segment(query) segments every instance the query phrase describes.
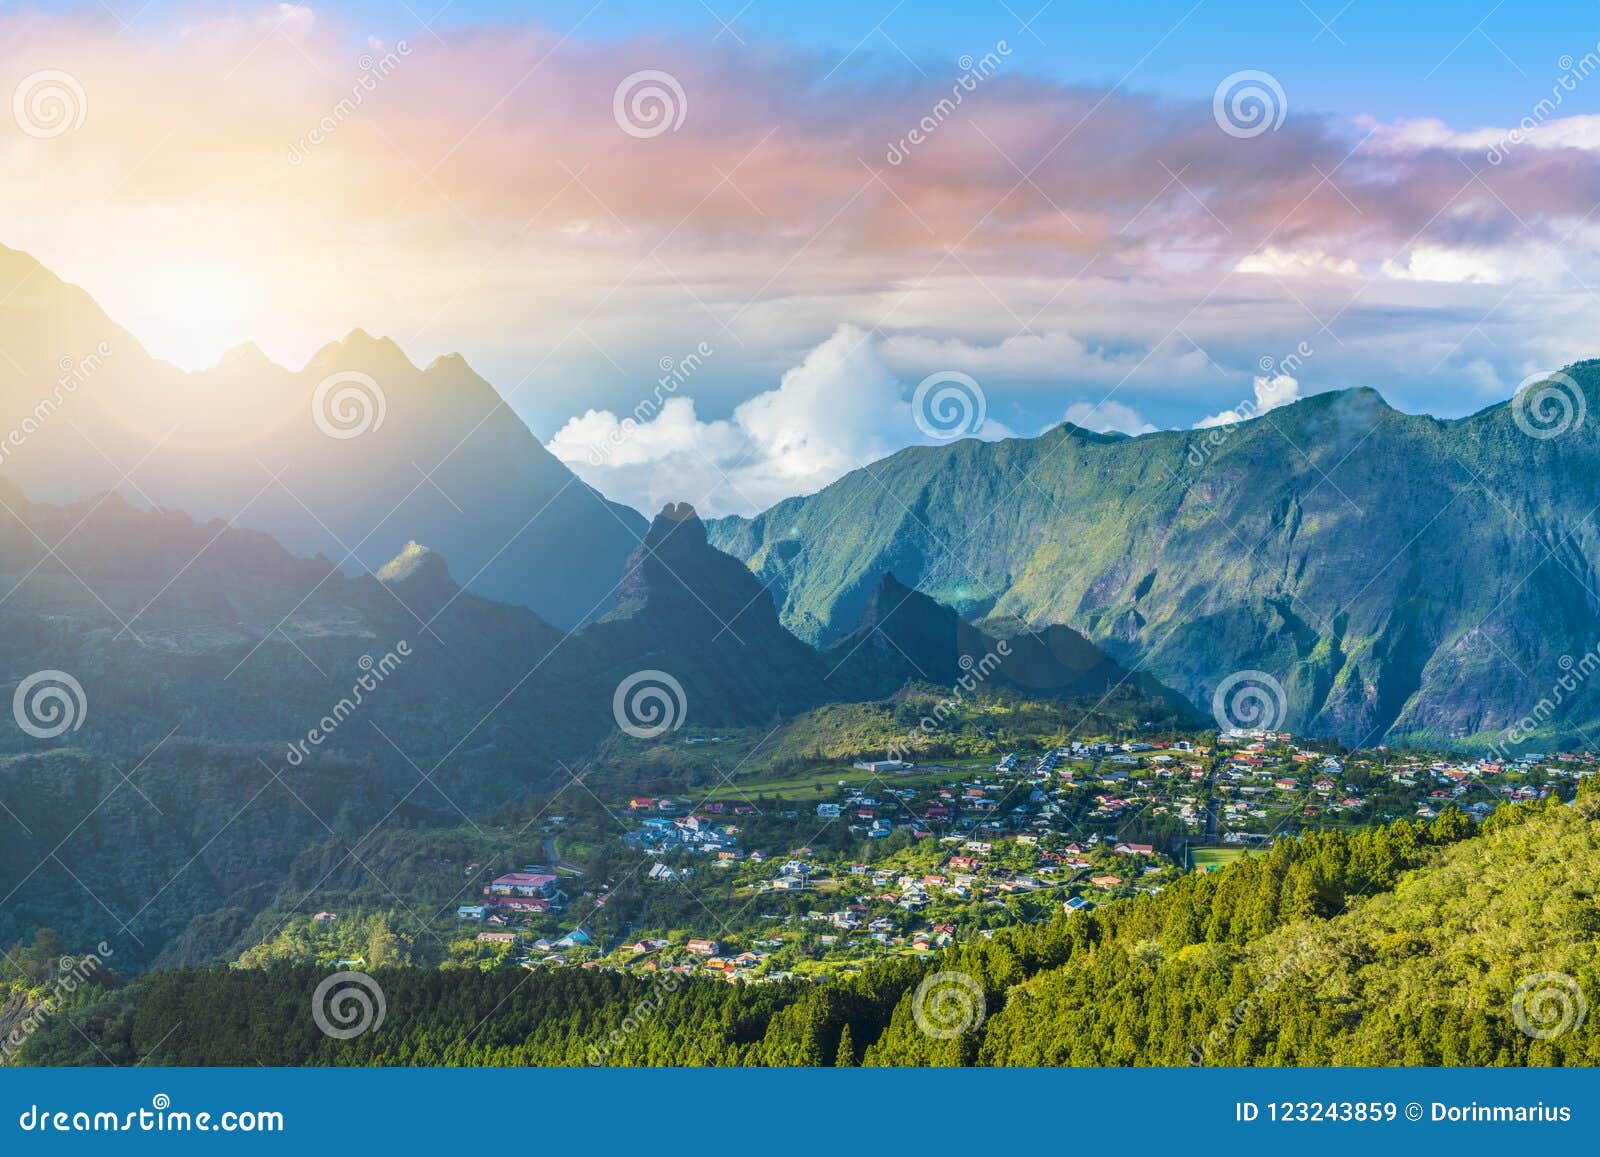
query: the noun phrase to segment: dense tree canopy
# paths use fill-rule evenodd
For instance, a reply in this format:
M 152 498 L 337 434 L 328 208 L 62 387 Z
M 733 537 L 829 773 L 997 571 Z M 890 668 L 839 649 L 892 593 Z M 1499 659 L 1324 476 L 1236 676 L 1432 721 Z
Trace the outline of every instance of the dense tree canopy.
M 1334 831 L 1279 841 L 1267 852 L 1215 873 L 1189 875 L 1155 895 L 1108 902 L 1094 911 L 962 938 L 929 962 L 902 956 L 829 983 L 731 984 L 664 971 L 375 968 L 388 1010 L 382 1026 L 349 1042 L 325 1036 L 312 1018 L 311 995 L 327 970 L 273 961 L 261 968 L 219 967 L 156 973 L 121 991 L 96 993 L 71 1011 L 75 1025 L 47 1023 L 24 1051 L 31 1063 L 96 1063 L 127 1056 L 158 1064 L 355 1065 L 686 1065 L 1600 1064 L 1600 1035 L 1574 1015 L 1563 1020 L 1562 990 L 1516 991 L 1528 976 L 1568 978 L 1579 991 L 1600 992 L 1600 800 L 1590 793 L 1570 807 L 1558 801 L 1504 808 L 1480 827 L 1452 809 L 1428 825 L 1406 821 L 1354 835 Z M 927 1031 L 956 1005 L 934 1008 L 928 986 L 943 983 L 966 1018 L 957 1032 Z M 1560 1029 L 1532 1034 L 1517 1021 L 1530 1008 Z

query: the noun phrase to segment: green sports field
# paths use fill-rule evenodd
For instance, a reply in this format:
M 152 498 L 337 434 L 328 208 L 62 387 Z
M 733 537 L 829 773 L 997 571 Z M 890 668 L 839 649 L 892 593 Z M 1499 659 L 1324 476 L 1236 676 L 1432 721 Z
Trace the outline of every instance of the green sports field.
M 1249 850 L 1241 847 L 1191 847 L 1189 851 L 1189 871 L 1213 871 L 1232 863 L 1250 854 Z

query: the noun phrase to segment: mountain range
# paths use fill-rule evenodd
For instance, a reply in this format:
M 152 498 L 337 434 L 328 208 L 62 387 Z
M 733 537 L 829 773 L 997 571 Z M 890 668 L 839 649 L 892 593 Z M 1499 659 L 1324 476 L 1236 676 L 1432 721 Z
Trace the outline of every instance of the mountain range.
M 633 614 L 648 604 L 699 648 L 763 651 L 766 665 L 741 664 L 746 716 L 780 714 L 816 701 L 819 678 L 843 699 L 913 670 L 934 677 L 915 628 L 899 629 L 923 594 L 990 639 L 1026 635 L 1053 659 L 1098 676 L 1066 680 L 1075 690 L 1131 675 L 1204 707 L 1240 673 L 1275 685 L 1274 724 L 1355 744 L 1411 741 L 1485 746 L 1583 744 L 1600 731 L 1600 702 L 1587 677 L 1600 663 L 1594 512 L 1600 503 L 1600 362 L 1567 368 L 1578 420 L 1547 438 L 1518 420 L 1526 395 L 1455 421 L 1396 412 L 1371 388 L 1319 394 L 1231 426 L 1125 437 L 1063 424 L 1036 438 L 912 447 L 755 516 L 692 525 L 756 576 L 749 594 L 729 562 L 706 562 L 682 598 L 640 594 L 649 575 L 671 574 L 679 536 L 593 490 L 550 454 L 489 384 L 456 355 L 417 369 L 394 342 L 356 331 L 291 372 L 246 346 L 203 373 L 185 373 L 152 358 L 90 299 L 22 254 L 0 248 L 0 416 L 1 474 L 36 503 L 81 503 L 114 488 L 141 505 L 266 532 L 294 556 L 320 556 L 343 577 L 373 576 L 412 541 L 428 544 L 472 594 L 526 608 L 554 634 L 590 622 L 594 662 L 628 663 L 659 643 Z M 726 710 L 739 700 L 726 685 L 702 697 Z M 871 646 L 852 638 L 867 615 Z
M 1525 432 L 1515 409 L 1526 397 L 1451 421 L 1396 412 L 1372 389 L 1319 394 L 1234 426 L 1138 436 L 1102 435 L 1065 423 L 1037 438 L 910 448 L 757 516 L 713 522 L 711 542 L 745 561 L 772 591 L 783 620 L 800 636 L 825 646 L 849 633 L 885 570 L 971 619 L 1070 625 L 1132 670 L 1148 673 L 1203 706 L 1235 672 L 1264 672 L 1283 689 L 1271 714 L 1280 726 L 1353 744 L 1408 741 L 1496 744 L 1513 729 L 1523 742 L 1574 743 L 1600 733 L 1600 697 L 1587 684 L 1600 638 L 1600 545 L 1593 517 L 1600 500 L 1600 438 L 1589 420 L 1545 438 Z M 1568 368 L 1579 413 L 1600 414 L 1600 362 Z
M 48 925 L 81 939 L 104 935 L 107 917 L 126 938 L 130 965 L 210 957 L 231 942 L 291 879 L 305 892 L 332 873 L 356 871 L 393 828 L 445 829 L 562 790 L 600 745 L 678 743 L 702 729 L 771 725 L 824 705 L 888 699 L 912 683 L 952 684 L 975 666 L 998 686 L 1023 687 L 1032 697 L 1099 696 L 1129 680 L 1117 663 L 1065 628 L 998 639 L 964 624 L 954 612 L 883 577 L 879 597 L 905 606 L 880 631 L 873 608 L 846 640 L 823 652 L 791 635 L 753 573 L 707 543 L 705 526 L 689 507 L 673 506 L 653 520 L 611 584 L 619 593 L 608 613 L 574 632 L 557 629 L 531 610 L 462 590 L 442 555 L 413 541 L 373 574 L 346 575 L 326 557 L 299 558 L 265 534 L 168 510 L 138 509 L 112 494 L 66 506 L 33 502 L 3 481 L 0 485 L 0 692 L 17 719 L 0 731 L 0 942 Z M 660 734 L 628 731 L 648 721 L 618 705 L 619 689 L 637 676 L 678 690 Z M 1149 715 L 1168 719 L 1186 708 L 1156 685 L 1132 681 L 1150 692 Z M 998 650 L 1015 657 L 992 671 L 983 657 Z
M 603 613 L 619 570 L 645 530 L 645 519 L 585 485 L 544 448 L 496 391 L 458 355 L 445 356 L 419 370 L 393 341 L 357 331 L 322 348 L 297 372 L 275 365 L 252 345 L 232 351 L 213 369 L 190 374 L 153 358 L 81 289 L 68 285 L 21 252 L 0 247 L 0 472 L 37 502 L 71 502 L 115 488 L 138 501 L 267 532 L 296 554 L 322 553 L 352 573 L 374 571 L 414 538 L 444 553 L 477 593 L 531 607 L 552 623 L 567 628 Z
M 459 587 L 443 554 L 412 541 L 373 575 L 347 576 L 325 557 L 298 558 L 263 533 L 191 520 L 184 512 L 137 509 L 113 495 L 66 507 L 34 503 L 0 481 L 0 585 L 1 690 L 12 690 L 36 669 L 65 670 L 84 686 L 95 711 L 81 739 L 122 748 L 157 739 L 172 724 L 190 738 L 250 743 L 284 741 L 314 723 L 379 656 L 404 646 L 392 676 L 362 704 L 388 739 L 359 726 L 339 735 L 339 748 L 380 752 L 389 744 L 447 763 L 464 797 L 484 805 L 514 794 L 500 766 L 508 754 L 573 756 L 615 729 L 612 694 L 618 683 L 640 669 L 661 669 L 681 684 L 695 722 L 729 727 L 793 715 L 822 704 L 889 697 L 909 682 L 952 684 L 989 652 L 1007 652 L 992 674 L 997 684 L 1066 697 L 1098 694 L 1129 679 L 1121 666 L 1067 627 L 1017 634 L 1003 642 L 967 624 L 953 611 L 883 575 L 875 599 L 850 635 L 825 651 L 803 642 L 782 626 L 773 603 L 749 569 L 708 545 L 705 525 L 688 505 L 672 505 L 654 519 L 612 584 L 619 595 L 606 615 L 575 631 L 561 631 L 525 607 L 490 600 Z M 484 744 L 496 749 L 481 783 L 465 773 Z M 25 733 L 6 733 L 0 750 L 35 750 Z M 1153 698 L 1165 693 L 1155 682 L 1132 680 Z

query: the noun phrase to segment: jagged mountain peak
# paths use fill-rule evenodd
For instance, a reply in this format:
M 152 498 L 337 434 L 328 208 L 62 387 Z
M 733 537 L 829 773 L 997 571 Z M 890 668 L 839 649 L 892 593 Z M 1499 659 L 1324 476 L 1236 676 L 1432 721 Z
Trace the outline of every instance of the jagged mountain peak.
M 853 631 L 829 651 L 832 662 L 864 680 L 880 682 L 898 672 L 903 677 L 942 685 L 975 680 L 1030 693 L 1073 696 L 1102 695 L 1124 685 L 1184 716 L 1192 712 L 1184 698 L 1151 678 L 1126 671 L 1112 657 L 1069 627 L 1053 626 L 1036 631 L 1019 624 L 976 625 L 963 618 L 957 610 L 902 582 L 891 570 L 880 574 Z
M 359 370 L 374 374 L 386 371 L 405 371 L 412 374 L 421 372 L 395 341 L 387 337 L 375 337 L 357 326 L 341 339 L 325 345 L 313 354 L 306 367 L 307 371 Z
M 446 561 L 438 554 L 426 546 L 413 540 L 407 543 L 403 549 L 377 572 L 378 579 L 386 584 L 399 585 L 414 582 L 444 582 L 454 586 Z
M 629 559 L 617 588 L 615 615 L 628 616 L 647 606 L 657 610 L 672 609 L 694 621 L 709 619 L 725 623 L 752 615 L 776 628 L 776 611 L 757 579 L 737 560 L 710 545 L 704 523 L 689 503 L 670 503 L 656 516 Z
M 415 541 L 410 541 L 396 556 L 376 572 L 377 579 L 394 594 L 397 599 L 419 617 L 433 618 L 443 607 L 456 601 L 461 590 L 451 575 L 446 561 L 440 554 Z
M 960 617 L 955 610 L 904 583 L 891 571 L 884 571 L 877 580 L 856 624 L 855 633 L 868 632 L 882 628 L 895 626 L 895 619 L 903 623 L 913 619 L 925 624 L 932 620 L 953 630 Z
M 469 377 L 481 380 L 481 377 L 462 354 L 457 351 L 436 356 L 424 369 L 424 375 L 430 378 L 443 377 Z
M 711 542 L 737 552 L 772 589 L 787 625 L 822 647 L 856 633 L 883 570 L 942 602 L 1028 623 L 1070 625 L 1081 637 L 1034 631 L 1052 661 L 1041 668 L 1099 664 L 1092 647 L 1204 704 L 1234 671 L 1266 671 L 1280 684 L 1283 725 L 1298 732 L 1343 738 L 1490 743 L 1529 711 L 1525 672 L 1559 669 L 1561 658 L 1593 647 L 1593 511 L 1600 498 L 1600 363 L 1578 362 L 1534 381 L 1513 400 L 1450 422 L 1396 410 L 1370 387 L 1319 393 L 1237 424 L 1096 441 L 1060 425 L 1047 437 L 897 455 L 751 520 L 719 519 Z M 1537 742 L 1560 745 L 1600 719 L 1600 693 L 1590 688 L 1568 700 Z M 1555 542 L 1567 565 L 1547 565 Z
M 680 550 L 690 550 L 707 545 L 707 529 L 691 503 L 668 503 L 652 520 L 643 540 L 644 547 L 657 550 L 668 547 Z
M 223 353 L 215 368 L 219 370 L 252 370 L 276 368 L 273 362 L 254 341 L 246 341 L 229 349 Z
M 151 358 L 134 337 L 115 325 L 84 290 L 62 281 L 24 252 L 0 249 L 0 411 L 28 415 L 39 405 L 41 384 L 60 379 L 70 358 L 70 417 L 45 423 L 4 456 L 3 472 L 34 501 L 67 505 L 122 483 L 120 467 L 138 463 L 138 487 L 155 504 L 268 532 L 297 556 L 328 553 L 352 572 L 382 568 L 397 543 L 414 537 L 445 553 L 476 594 L 520 604 L 563 627 L 575 626 L 605 604 L 620 568 L 645 531 L 646 521 L 632 509 L 609 502 L 545 449 L 507 402 L 457 354 L 434 360 L 424 373 L 395 342 L 359 328 L 318 350 L 299 370 L 275 365 L 253 346 L 237 348 L 215 366 L 194 374 Z

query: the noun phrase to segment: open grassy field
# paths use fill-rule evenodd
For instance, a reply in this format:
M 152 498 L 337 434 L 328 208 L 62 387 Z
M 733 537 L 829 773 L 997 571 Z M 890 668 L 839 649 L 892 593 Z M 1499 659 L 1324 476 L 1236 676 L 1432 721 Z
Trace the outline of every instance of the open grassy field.
M 1192 871 L 1213 871 L 1232 863 L 1251 854 L 1250 850 L 1242 847 L 1190 847 L 1188 868 Z

